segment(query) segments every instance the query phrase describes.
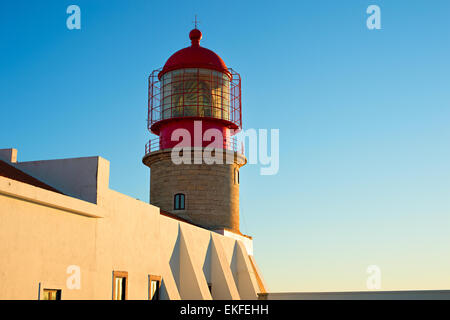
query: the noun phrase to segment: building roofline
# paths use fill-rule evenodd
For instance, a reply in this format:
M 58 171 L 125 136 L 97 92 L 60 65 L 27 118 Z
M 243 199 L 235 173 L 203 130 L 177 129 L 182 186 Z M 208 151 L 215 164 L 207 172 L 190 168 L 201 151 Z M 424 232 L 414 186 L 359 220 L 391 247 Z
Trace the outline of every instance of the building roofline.
M 4 161 L 0 159 L 0 176 L 21 182 L 40 188 L 57 193 L 64 194 L 64 193 L 38 179 L 37 179 L 30 175 L 18 169 Z

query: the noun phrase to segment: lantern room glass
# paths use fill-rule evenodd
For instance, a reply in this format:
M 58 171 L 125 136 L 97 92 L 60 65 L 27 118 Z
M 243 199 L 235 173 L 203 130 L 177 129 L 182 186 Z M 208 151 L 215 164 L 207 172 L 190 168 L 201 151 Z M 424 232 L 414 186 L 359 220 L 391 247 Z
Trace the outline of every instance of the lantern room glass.
M 188 68 L 171 71 L 164 74 L 161 79 L 162 115 L 162 119 L 197 116 L 198 117 L 209 117 L 227 120 L 230 120 L 230 80 L 227 74 L 214 70 L 198 68 Z

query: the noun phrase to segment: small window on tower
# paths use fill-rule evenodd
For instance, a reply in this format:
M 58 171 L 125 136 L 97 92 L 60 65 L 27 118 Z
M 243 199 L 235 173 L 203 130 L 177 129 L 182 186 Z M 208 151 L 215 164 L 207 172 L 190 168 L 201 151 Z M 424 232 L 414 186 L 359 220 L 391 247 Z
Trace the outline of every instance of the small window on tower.
M 180 193 L 174 196 L 174 210 L 184 210 L 185 208 L 185 195 Z
M 239 184 L 239 170 L 235 168 L 234 171 L 234 178 L 235 184 Z

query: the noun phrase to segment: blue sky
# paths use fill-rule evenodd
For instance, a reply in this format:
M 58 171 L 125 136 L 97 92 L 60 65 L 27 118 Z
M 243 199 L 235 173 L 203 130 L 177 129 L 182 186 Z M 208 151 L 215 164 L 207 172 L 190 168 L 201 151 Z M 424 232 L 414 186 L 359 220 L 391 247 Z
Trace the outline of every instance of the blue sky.
M 258 165 L 248 165 L 241 170 L 241 232 L 254 236 L 255 256 L 271 291 L 366 290 L 367 266 L 378 265 L 382 272 L 382 289 L 450 289 L 450 79 L 450 26 L 448 22 L 449 2 L 445 0 L 423 1 L 191 1 L 11 1 L 2 1 L 0 13 L 0 148 L 15 147 L 19 149 L 19 161 L 99 155 L 111 161 L 110 188 L 148 202 L 149 169 L 141 163 L 145 143 L 151 137 L 146 128 L 147 78 L 151 71 L 162 66 L 174 51 L 189 45 L 188 32 L 192 29 L 194 14 L 198 15 L 203 36 L 202 45 L 215 51 L 243 77 L 243 128 L 280 129 L 280 170 L 276 176 L 260 176 Z M 66 9 L 72 3 L 81 7 L 82 30 L 67 30 Z M 382 30 L 368 30 L 366 9 L 372 3 L 381 7 Z

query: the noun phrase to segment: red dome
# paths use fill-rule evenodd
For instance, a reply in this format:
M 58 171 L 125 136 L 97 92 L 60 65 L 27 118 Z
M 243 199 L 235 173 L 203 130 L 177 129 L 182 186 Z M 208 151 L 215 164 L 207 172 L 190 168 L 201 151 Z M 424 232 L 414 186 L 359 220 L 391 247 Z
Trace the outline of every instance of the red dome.
M 180 50 L 173 54 L 167 61 L 162 70 L 158 75 L 159 80 L 162 75 L 170 71 L 185 68 L 203 68 L 216 70 L 225 73 L 230 76 L 230 73 L 224 62 L 217 54 L 210 50 L 202 47 L 199 44 L 202 37 L 201 31 L 197 29 L 193 29 L 189 35 L 192 43 L 191 46 Z

